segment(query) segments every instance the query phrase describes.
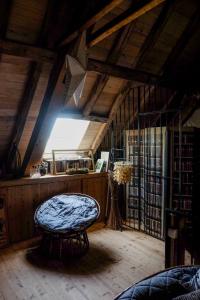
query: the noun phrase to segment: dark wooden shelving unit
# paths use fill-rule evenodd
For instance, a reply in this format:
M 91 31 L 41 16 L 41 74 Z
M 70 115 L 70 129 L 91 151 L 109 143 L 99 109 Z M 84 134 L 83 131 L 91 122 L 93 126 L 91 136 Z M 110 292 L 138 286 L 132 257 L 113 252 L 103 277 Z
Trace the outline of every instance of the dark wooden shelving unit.
M 196 143 L 195 132 L 193 128 L 188 128 L 177 131 L 170 132 L 170 151 L 169 155 L 170 163 L 169 173 L 170 183 L 170 187 L 168 195 L 169 203 L 167 203 L 166 216 L 166 258 L 165 263 L 167 267 L 186 264 L 191 264 L 194 262 L 193 231 L 192 225 L 193 219 L 193 206 L 196 199 L 194 191 L 195 189 L 194 177 L 195 173 L 194 167 Z
M 127 217 L 135 228 L 143 231 L 157 238 L 163 239 L 164 235 L 164 217 L 165 187 L 163 178 L 164 178 L 166 170 L 165 156 L 166 146 L 165 137 L 166 139 L 166 129 L 162 128 L 152 127 L 152 128 L 137 130 L 126 131 L 126 139 L 127 159 L 133 162 L 133 174 L 132 181 L 127 186 Z

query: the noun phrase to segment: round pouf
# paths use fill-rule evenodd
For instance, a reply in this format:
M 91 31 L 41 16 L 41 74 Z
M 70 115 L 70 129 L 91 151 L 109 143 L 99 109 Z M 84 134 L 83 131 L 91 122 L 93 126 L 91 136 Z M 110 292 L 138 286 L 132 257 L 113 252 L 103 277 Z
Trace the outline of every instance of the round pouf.
M 39 227 L 43 234 L 42 240 L 40 246 L 40 250 L 43 254 L 59 258 L 70 256 L 79 256 L 85 254 L 89 247 L 89 243 L 86 231 L 87 228 L 92 225 L 94 221 L 98 218 L 100 210 L 98 204 L 95 199 L 87 195 L 81 194 L 64 194 L 60 195 L 57 195 L 46 201 L 37 208 L 34 218 L 36 225 Z

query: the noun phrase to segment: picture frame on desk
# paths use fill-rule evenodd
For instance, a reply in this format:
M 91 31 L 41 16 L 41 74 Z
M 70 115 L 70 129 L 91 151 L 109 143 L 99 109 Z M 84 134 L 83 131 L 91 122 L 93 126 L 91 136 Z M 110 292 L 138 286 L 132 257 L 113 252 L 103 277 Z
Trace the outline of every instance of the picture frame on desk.
M 104 161 L 105 163 L 104 159 L 98 159 L 96 163 L 95 170 L 96 173 L 99 173 L 103 171 Z
M 104 161 L 103 168 L 103 172 L 107 172 L 109 167 L 109 154 L 111 154 L 107 151 L 102 151 L 101 154 L 101 159 L 105 160 Z

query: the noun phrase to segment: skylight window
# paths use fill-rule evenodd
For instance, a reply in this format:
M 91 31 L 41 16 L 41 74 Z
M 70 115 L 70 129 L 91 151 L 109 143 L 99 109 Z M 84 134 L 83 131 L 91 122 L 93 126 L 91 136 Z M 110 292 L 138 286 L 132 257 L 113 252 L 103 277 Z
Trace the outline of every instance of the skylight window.
M 63 118 L 57 118 L 46 146 L 44 153 L 44 157 L 45 156 L 53 152 L 51 151 L 53 150 L 65 150 L 78 149 L 81 142 L 85 134 L 87 129 L 90 122 L 89 121 L 73 119 Z

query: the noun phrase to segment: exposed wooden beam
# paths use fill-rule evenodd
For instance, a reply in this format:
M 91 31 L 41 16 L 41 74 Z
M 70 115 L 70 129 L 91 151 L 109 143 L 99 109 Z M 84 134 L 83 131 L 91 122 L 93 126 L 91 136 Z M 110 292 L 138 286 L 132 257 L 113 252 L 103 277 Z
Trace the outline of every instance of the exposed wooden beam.
M 86 117 L 88 117 L 90 114 L 92 110 L 92 109 L 97 101 L 103 90 L 108 80 L 107 76 L 98 76 L 91 90 L 87 101 L 83 111 L 83 115 Z
M 92 121 L 96 122 L 100 122 L 104 123 L 108 121 L 108 118 L 103 116 L 96 115 L 96 114 L 94 115 L 84 116 L 82 112 L 81 111 L 69 110 L 68 109 L 63 111 L 59 114 L 60 117 L 69 118 L 84 120 Z
M 89 47 L 92 47 L 123 27 L 127 25 L 135 20 L 141 16 L 154 8 L 162 3 L 167 0 L 153 0 L 149 1 L 145 0 L 141 0 L 132 8 L 128 10 L 119 16 L 117 17 L 112 21 L 101 28 L 92 35 L 90 40 L 88 44 Z
M 39 80 L 42 68 L 42 64 L 38 63 L 32 62 L 30 66 L 30 70 L 28 75 L 28 79 L 25 88 L 24 93 L 22 97 L 21 103 L 17 117 L 16 126 L 15 125 L 15 130 L 12 141 L 18 146 L 21 137 L 24 129 L 24 126 L 26 122 L 30 108 L 32 103 L 33 97 L 37 87 L 37 84 Z
M 63 80 L 65 72 L 64 59 L 64 54 L 57 57 L 52 69 L 47 87 L 38 117 L 33 131 L 26 151 L 24 157 L 22 164 L 22 174 L 25 173 L 29 164 L 34 164 L 39 162 L 41 158 L 47 141 L 55 121 L 57 117 L 64 105 L 66 94 L 65 85 L 63 84 Z
M 159 37 L 163 31 L 163 30 L 171 15 L 174 9 L 174 6 L 176 2 L 175 0 L 168 0 L 164 5 L 157 19 L 152 28 L 140 50 L 139 54 L 137 58 L 137 65 L 138 67 L 142 64 L 145 59 L 145 56 L 149 54 L 148 53 L 154 46 Z
M 4 54 L 10 55 L 17 56 L 29 59 L 34 61 L 43 62 L 53 63 L 56 57 L 56 53 L 53 52 L 49 50 L 43 48 L 39 48 L 23 44 L 16 42 L 5 40 L 0 39 L 0 52 Z
M 112 46 L 107 58 L 106 62 L 111 63 L 116 63 L 118 60 L 129 39 L 132 32 L 132 25 L 130 25 L 125 28 L 122 29 L 117 35 Z M 89 116 L 92 109 L 97 101 L 103 90 L 109 79 L 109 75 L 100 75 L 102 76 L 98 76 L 97 80 L 95 82 L 88 98 L 88 100 L 84 108 L 83 113 L 85 116 Z
M 170 53 L 165 63 L 162 68 L 161 72 L 159 73 L 163 73 L 164 76 L 168 74 L 166 73 L 169 73 L 171 68 L 173 68 L 174 67 L 178 58 L 185 48 L 195 32 L 199 27 L 200 25 L 200 7 L 198 7 L 198 8 L 193 15 L 190 20 L 188 24 L 178 40 L 176 44 Z
M 144 83 L 158 83 L 160 78 L 160 77 L 153 74 L 147 72 L 129 68 L 117 65 L 107 63 L 92 59 L 89 59 L 87 69 L 88 71 L 92 71 L 119 78 L 132 81 L 136 81 Z
M 16 145 L 18 147 L 19 144 L 22 136 L 25 125 L 27 121 L 28 114 L 31 106 L 34 95 L 41 72 L 42 65 L 34 62 L 32 62 L 30 66 L 29 75 L 28 73 L 28 78 L 22 98 L 21 102 L 16 119 L 15 126 L 11 139 L 10 145 L 5 154 L 5 157 L 7 157 L 7 162 L 11 165 L 12 165 L 12 161 L 14 158 L 15 153 L 16 149 Z
M 6 34 L 7 28 L 10 12 L 11 7 L 12 3 L 12 0 L 0 0 L 0 38 L 4 38 Z
M 97 13 L 89 19 L 78 29 L 72 33 L 70 34 L 65 38 L 64 38 L 62 42 L 60 42 L 59 47 L 63 46 L 69 43 L 77 37 L 78 37 L 79 34 L 85 30 L 86 30 L 91 26 L 96 23 L 121 3 L 124 1 L 122 0 L 112 0 L 106 5 Z

